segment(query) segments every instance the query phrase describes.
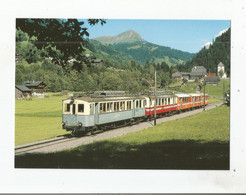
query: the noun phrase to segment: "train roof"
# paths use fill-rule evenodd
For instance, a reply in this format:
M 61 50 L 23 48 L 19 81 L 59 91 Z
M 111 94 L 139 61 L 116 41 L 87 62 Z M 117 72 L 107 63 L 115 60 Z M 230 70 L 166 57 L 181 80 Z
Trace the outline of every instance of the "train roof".
M 194 97 L 196 97 L 201 96 L 200 92 L 199 94 L 197 93 L 191 93 L 193 94 L 188 94 Z
M 175 94 L 175 96 L 180 97 L 190 97 L 192 95 L 181 93 L 183 94 Z
M 114 97 L 91 97 L 83 96 L 85 97 L 69 98 L 62 101 L 69 100 L 80 100 L 88 102 L 98 102 L 113 101 L 129 100 L 141 99 L 145 99 L 147 97 L 145 96 L 130 96 Z
M 175 95 L 171 94 L 163 94 L 161 95 L 156 95 L 157 98 L 162 97 L 173 97 Z M 156 96 L 152 95 L 150 96 L 147 97 L 153 98 Z

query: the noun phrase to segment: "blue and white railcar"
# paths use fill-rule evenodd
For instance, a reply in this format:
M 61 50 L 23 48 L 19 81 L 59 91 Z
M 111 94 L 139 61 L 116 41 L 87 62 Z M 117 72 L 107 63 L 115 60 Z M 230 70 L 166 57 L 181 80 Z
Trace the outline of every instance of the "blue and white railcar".
M 116 97 L 108 97 L 82 97 L 74 98 L 63 100 L 63 108 L 62 127 L 68 131 L 72 131 L 72 134 L 77 134 L 75 133 L 82 132 L 93 131 L 99 127 L 114 126 L 120 123 L 124 123 L 125 124 L 129 122 L 136 121 L 140 119 L 145 117 L 145 112 L 146 102 L 148 98 L 144 96 L 132 96 L 124 97 L 126 96 Z

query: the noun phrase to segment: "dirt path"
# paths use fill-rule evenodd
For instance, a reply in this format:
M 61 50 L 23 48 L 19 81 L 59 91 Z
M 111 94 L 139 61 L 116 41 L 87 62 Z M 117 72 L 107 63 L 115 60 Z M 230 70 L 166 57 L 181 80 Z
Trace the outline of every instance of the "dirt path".
M 121 136 L 131 132 L 135 132 L 138 131 L 154 126 L 154 121 L 149 121 L 151 122 L 143 122 L 139 124 L 131 126 L 124 127 L 112 130 L 108 130 L 108 131 L 91 136 L 86 136 L 64 143 L 62 143 L 38 149 L 34 151 L 32 151 L 32 153 L 36 153 L 45 152 L 43 153 L 60 151 L 62 150 L 74 148 L 79 146 L 82 145 L 88 144 L 93 142 L 110 138 Z M 199 113 L 203 111 L 203 107 L 199 109 L 174 115 L 173 116 L 161 118 L 157 119 L 157 124 L 186 117 L 189 116 Z M 209 110 L 217 107 L 221 105 L 223 103 L 216 103 L 214 104 L 208 105 L 205 110 Z

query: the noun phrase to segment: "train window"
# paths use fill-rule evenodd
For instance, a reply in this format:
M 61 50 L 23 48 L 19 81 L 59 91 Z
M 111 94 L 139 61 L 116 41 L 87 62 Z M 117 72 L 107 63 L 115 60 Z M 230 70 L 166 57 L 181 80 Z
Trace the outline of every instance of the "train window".
M 111 112 L 110 109 L 110 103 L 107 103 L 107 112 Z
M 114 111 L 118 111 L 119 109 L 119 102 L 114 102 Z
M 84 104 L 78 104 L 78 112 L 80 113 L 84 113 Z
M 143 100 L 143 107 L 147 106 L 146 105 L 146 100 Z
M 134 107 L 138 108 L 139 107 L 139 103 L 137 99 L 136 102 L 136 106 Z
M 123 110 L 125 110 L 125 102 L 120 102 L 120 108 L 121 112 Z
M 110 112 L 113 112 L 114 110 L 113 102 L 111 102 L 110 105 Z
M 127 101 L 127 110 L 130 110 L 131 108 L 131 101 Z
M 94 104 L 90 104 L 90 115 L 93 115 L 94 113 Z
M 101 102 L 100 104 L 100 105 L 99 109 L 100 107 L 99 112 L 100 113 L 104 112 L 103 111 L 103 106 Z
M 65 110 L 63 111 L 67 112 L 70 112 L 70 104 L 65 104 Z
M 125 102 L 122 102 L 122 110 L 126 110 L 125 106 Z
M 117 102 L 117 110 L 119 110 L 119 102 Z
M 106 112 L 106 103 L 100 103 L 100 108 L 99 113 L 102 113 Z
M 142 108 L 142 100 L 139 100 L 139 108 Z
M 114 104 L 114 111 L 117 111 L 117 106 L 115 101 Z
M 73 108 L 72 113 L 75 114 L 76 104 L 73 104 Z

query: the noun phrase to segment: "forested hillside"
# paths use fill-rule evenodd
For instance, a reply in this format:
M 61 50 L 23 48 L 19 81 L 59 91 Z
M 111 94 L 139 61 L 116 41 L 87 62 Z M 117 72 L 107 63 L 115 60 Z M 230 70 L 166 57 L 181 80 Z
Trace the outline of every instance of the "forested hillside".
M 171 73 L 175 71 L 175 67 L 170 67 L 164 62 L 155 64 L 148 61 L 144 64 L 140 64 L 132 57 L 118 51 L 113 46 L 105 46 L 96 41 L 92 42 L 94 44 L 88 44 L 88 39 L 80 39 L 81 28 L 81 24 L 77 23 L 79 21 L 73 20 L 66 21 L 51 19 L 42 19 L 38 20 L 32 19 L 18 19 L 16 29 L 16 84 L 21 84 L 25 81 L 42 81 L 47 84 L 46 90 L 52 92 L 58 92 L 63 90 L 76 91 L 85 91 L 87 92 L 95 90 L 124 90 L 134 92 L 139 92 L 150 89 L 150 84 L 154 79 L 154 69 L 158 69 L 158 83 L 163 87 L 171 82 Z M 93 64 L 91 59 L 100 57 L 104 60 L 102 64 Z M 85 55 L 90 53 L 90 58 Z M 73 34 L 70 33 L 73 28 Z M 86 35 L 86 31 L 82 31 Z M 79 41 L 73 41 L 77 39 Z
M 114 44 L 113 47 L 117 50 L 122 52 L 133 57 L 135 59 L 141 63 L 144 63 L 149 60 L 150 61 L 155 63 L 164 61 L 170 65 L 174 65 L 179 64 L 186 61 L 191 60 L 193 54 L 186 52 L 185 52 L 178 50 L 172 49 L 169 47 L 160 46 L 158 45 L 146 42 L 135 42 L 131 43 L 122 43 Z
M 151 82 L 153 86 L 154 74 L 154 70 L 157 69 L 158 87 L 164 87 L 172 82 L 171 74 L 178 70 L 189 72 L 193 66 L 205 66 L 209 72 L 216 72 L 217 65 L 220 61 L 225 65 L 225 69 L 228 75 L 230 74 L 230 29 L 219 37 L 218 36 L 208 50 L 204 48 L 198 53 L 193 56 L 193 54 L 146 42 L 133 33 L 127 35 L 123 33 L 118 39 L 114 39 L 114 44 L 103 44 L 98 41 L 89 39 L 89 29 L 83 27 L 84 22 L 80 22 L 75 19 L 64 20 L 54 19 L 17 19 L 16 24 L 16 84 L 21 84 L 25 81 L 42 81 L 47 84 L 46 91 L 57 92 L 64 90 L 75 91 L 112 90 L 124 90 L 134 92 L 140 92 L 151 89 Z M 88 22 L 91 26 L 99 23 L 106 25 L 104 20 L 96 19 L 89 19 Z M 97 58 L 103 59 L 103 63 L 97 64 L 92 62 Z M 124 42 L 123 39 L 132 40 Z
M 230 27 L 227 31 L 220 36 L 216 37 L 208 49 L 204 47 L 189 61 L 182 65 L 178 65 L 178 69 L 182 72 L 183 71 L 187 72 L 191 71 L 192 67 L 197 66 L 204 66 L 207 70 L 207 72 L 213 73 L 217 73 L 217 67 L 220 62 L 222 62 L 225 66 L 225 71 L 229 77 L 230 73 L 230 44 L 231 40 L 230 39 L 231 35 L 230 34 L 231 32 Z

